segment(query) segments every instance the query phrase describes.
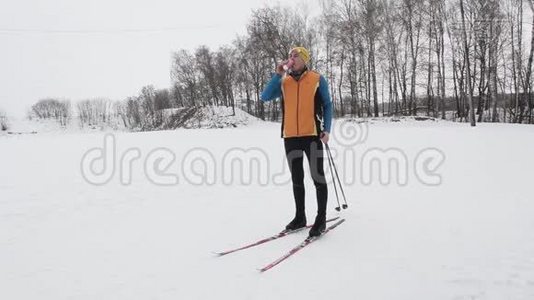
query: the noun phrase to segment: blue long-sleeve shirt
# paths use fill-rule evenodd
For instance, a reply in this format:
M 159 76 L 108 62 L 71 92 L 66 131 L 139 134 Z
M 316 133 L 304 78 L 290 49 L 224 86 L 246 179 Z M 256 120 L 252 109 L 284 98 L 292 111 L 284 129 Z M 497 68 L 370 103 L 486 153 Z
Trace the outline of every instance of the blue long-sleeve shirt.
M 320 78 L 318 91 L 322 102 L 323 112 L 324 131 L 329 132 L 329 134 L 331 130 L 332 116 L 333 112 L 331 99 L 327 81 L 323 75 L 320 75 Z M 265 102 L 273 100 L 282 96 L 282 76 L 276 73 L 267 84 L 260 96 L 260 99 Z

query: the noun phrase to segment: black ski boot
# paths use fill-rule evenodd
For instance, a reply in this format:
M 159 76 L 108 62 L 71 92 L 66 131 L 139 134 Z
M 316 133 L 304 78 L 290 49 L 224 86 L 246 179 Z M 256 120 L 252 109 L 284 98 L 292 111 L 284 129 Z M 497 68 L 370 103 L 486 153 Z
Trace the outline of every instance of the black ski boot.
M 287 224 L 285 229 L 289 231 L 299 229 L 305 227 L 306 227 L 307 223 L 306 218 L 305 216 L 297 216 L 288 224 Z
M 326 216 L 322 215 L 317 215 L 317 216 L 313 225 L 309 232 L 309 237 L 317 237 L 319 236 L 325 231 L 326 227 Z

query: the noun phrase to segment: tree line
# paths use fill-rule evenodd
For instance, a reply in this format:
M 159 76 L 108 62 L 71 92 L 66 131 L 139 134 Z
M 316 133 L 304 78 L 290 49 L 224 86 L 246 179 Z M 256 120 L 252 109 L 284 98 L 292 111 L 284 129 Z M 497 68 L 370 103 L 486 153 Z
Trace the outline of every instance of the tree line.
M 145 131 L 159 129 L 163 122 L 164 110 L 178 106 L 170 97 L 168 89 L 156 90 L 153 86 L 149 85 L 142 88 L 138 95 L 129 97 L 127 99 L 119 101 L 113 101 L 104 98 L 88 99 L 77 102 L 73 109 L 70 100 L 65 100 L 50 98 L 40 100 L 32 106 L 28 114 L 28 119 L 50 119 L 58 121 L 60 125 L 65 126 L 71 122 L 73 115 L 76 115 L 80 126 L 85 127 L 105 126 L 114 128 L 121 127 L 133 130 Z
M 232 91 L 232 104 L 237 95 L 239 105 L 248 112 L 264 119 L 278 120 L 280 116 L 277 102 L 269 103 L 267 107 L 258 99 L 264 84 L 270 77 L 276 64 L 287 57 L 287 52 L 292 46 L 301 45 L 311 50 L 312 56 L 311 66 L 326 75 L 329 80 L 336 116 L 375 117 L 393 115 L 425 115 L 474 123 L 478 121 L 499 122 L 532 123 L 533 102 L 532 97 L 532 67 L 534 44 L 534 23 L 532 19 L 534 9 L 532 1 L 510 0 L 501 1 L 491 0 L 399 0 L 326 0 L 321 2 L 321 14 L 311 19 L 305 9 L 293 10 L 277 6 L 254 10 L 247 26 L 247 34 L 236 39 L 231 46 L 212 52 L 202 45 L 193 53 L 182 50 L 174 54 L 172 71 L 174 87 L 185 105 L 195 105 L 199 102 L 217 105 L 225 98 L 221 91 Z M 225 69 L 219 67 L 219 57 L 224 57 Z M 530 31 L 530 42 L 525 40 Z M 522 28 L 527 23 L 531 28 Z
M 311 16 L 305 6 L 294 9 L 278 6 L 265 7 L 253 11 L 248 22 L 246 34 L 236 37 L 232 43 L 214 50 L 202 45 L 191 51 L 183 49 L 173 52 L 170 73 L 172 84 L 168 89 L 156 90 L 150 86 L 144 87 L 138 95 L 113 104 L 77 104 L 77 110 L 89 123 L 109 113 L 115 114 L 127 127 L 145 129 L 155 128 L 162 123 L 162 111 L 169 108 L 183 108 L 212 105 L 237 107 L 264 120 L 280 121 L 280 105 L 278 101 L 264 103 L 258 99 L 265 84 L 273 74 L 276 64 L 287 58 L 289 49 L 297 45 L 306 47 L 312 54 L 310 68 L 318 70 L 328 78 L 335 116 L 367 117 L 423 115 L 465 122 L 508 122 L 533 124 L 532 67 L 534 51 L 534 0 L 400 0 L 322 0 L 319 15 Z

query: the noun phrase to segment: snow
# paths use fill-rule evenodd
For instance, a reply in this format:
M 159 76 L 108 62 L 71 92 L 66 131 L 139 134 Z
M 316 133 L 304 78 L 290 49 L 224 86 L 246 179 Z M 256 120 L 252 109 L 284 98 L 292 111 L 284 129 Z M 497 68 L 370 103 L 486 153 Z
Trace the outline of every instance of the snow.
M 235 108 L 235 115 L 232 107 L 220 106 L 203 106 L 205 107 L 182 108 L 176 108 L 163 110 L 163 122 L 156 130 L 174 129 L 178 128 L 197 129 L 230 128 L 248 126 L 256 123 L 261 120 L 253 116 L 238 108 Z M 11 135 L 42 134 L 50 134 L 65 133 L 72 134 L 98 132 L 129 131 L 124 125 L 123 121 L 119 117 L 114 115 L 110 115 L 107 122 L 102 122 L 98 124 L 82 126 L 79 118 L 76 116 L 71 117 L 66 125 L 62 126 L 59 122 L 53 119 L 39 119 L 35 118 L 31 120 L 21 117 L 11 117 L 8 119 L 9 129 L 4 131 L 0 130 L 0 136 Z
M 77 116 L 71 119 L 66 126 L 62 126 L 59 122 L 53 119 L 34 119 L 30 120 L 24 117 L 10 117 L 10 125 L 7 131 L 0 131 L 0 136 L 13 135 L 20 135 L 37 134 L 44 135 L 73 134 L 96 132 L 110 132 L 114 131 L 111 127 L 104 124 L 101 124 L 97 126 L 88 126 L 82 127 Z
M 259 149 L 268 155 L 269 175 L 280 173 L 285 165 L 279 123 L 258 122 L 238 128 L 204 129 L 127 133 L 115 132 L 117 166 L 120 157 L 130 149 L 139 149 L 140 157 L 132 163 L 131 184 L 122 184 L 118 167 L 109 182 L 101 185 L 89 184 L 81 174 L 82 156 L 92 148 L 103 147 L 105 132 L 55 133 L 0 136 L 0 299 L 13 299 L 357 299 L 534 299 L 534 202 L 532 198 L 534 127 L 508 124 L 479 124 L 475 129 L 460 123 L 408 121 L 399 122 L 337 122 L 333 134 L 339 136 L 343 126 L 356 126 L 367 133 L 361 143 L 351 147 L 356 159 L 350 163 L 342 159 L 346 141 L 332 139 L 330 143 L 343 179 L 351 178 L 345 170 L 354 170 L 354 183 L 344 185 L 350 208 L 339 213 L 333 209 L 336 205 L 333 187 L 329 185 L 329 217 L 340 215 L 347 221 L 311 245 L 266 273 L 260 274 L 257 269 L 273 261 L 302 240 L 307 233 L 297 233 L 255 248 L 217 258 L 212 252 L 230 249 L 276 233 L 290 220 L 294 212 L 291 189 L 286 172 L 282 180 L 244 184 L 236 181 L 226 185 L 223 180 L 224 158 L 237 147 L 243 149 Z M 398 149 L 407 159 L 407 184 L 400 186 L 395 179 L 383 186 L 376 178 L 369 186 L 362 183 L 362 159 L 371 149 Z M 144 168 L 154 149 L 167 149 L 175 154 L 175 159 L 166 172 L 178 177 L 178 184 L 158 186 Z M 199 173 L 199 165 L 184 169 L 184 159 L 192 149 L 205 149 L 213 155 L 216 175 L 213 183 L 197 184 L 188 182 L 187 177 Z M 418 153 L 431 148 L 440 150 L 445 159 L 435 171 L 441 176 L 441 185 L 426 185 L 417 177 L 416 164 Z M 316 206 L 313 185 L 306 170 L 307 217 L 313 221 Z

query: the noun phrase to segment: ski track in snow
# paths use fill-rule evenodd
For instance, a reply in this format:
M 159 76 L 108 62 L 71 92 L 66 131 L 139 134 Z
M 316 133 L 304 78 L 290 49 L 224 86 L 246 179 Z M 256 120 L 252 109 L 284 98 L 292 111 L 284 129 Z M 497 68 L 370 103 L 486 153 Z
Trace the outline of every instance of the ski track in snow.
M 243 184 L 224 185 L 218 177 L 216 184 L 195 186 L 180 177 L 178 186 L 158 186 L 149 181 L 143 171 L 143 161 L 152 149 L 164 147 L 174 151 L 177 159 L 169 170 L 181 177 L 179 161 L 188 150 L 198 147 L 208 148 L 219 162 L 227 150 L 237 146 L 246 149 L 257 147 L 268 154 L 272 173 L 279 172 L 285 161 L 278 123 L 258 123 L 244 128 L 183 130 L 134 133 L 115 132 L 118 154 L 132 147 L 140 148 L 142 159 L 133 163 L 132 184 L 122 186 L 117 173 L 107 185 L 95 186 L 85 182 L 80 171 L 80 160 L 88 149 L 102 146 L 104 133 L 41 134 L 0 137 L 0 299 L 265 299 L 534 299 L 534 202 L 532 198 L 534 127 L 503 124 L 479 124 L 475 129 L 463 124 L 440 122 L 377 123 L 369 125 L 369 139 L 354 148 L 359 159 L 366 149 L 377 148 L 401 148 L 409 159 L 408 185 L 404 186 L 356 183 L 345 188 L 350 208 L 339 214 L 348 220 L 330 233 L 266 273 L 260 274 L 257 269 L 276 259 L 305 238 L 307 232 L 297 233 L 258 247 L 221 257 L 211 253 L 235 247 L 277 233 L 293 216 L 293 202 L 290 184 L 278 185 Z M 427 147 L 439 148 L 447 157 L 440 169 L 442 185 L 427 186 L 416 180 L 411 167 L 418 152 Z M 313 185 L 306 170 L 307 221 L 313 221 L 316 206 Z M 329 183 L 329 218 L 337 215 L 333 186 Z M 339 151 L 343 148 L 333 140 L 330 147 Z M 341 157 L 336 156 L 337 167 L 344 170 Z M 359 176 L 359 163 L 355 175 Z

